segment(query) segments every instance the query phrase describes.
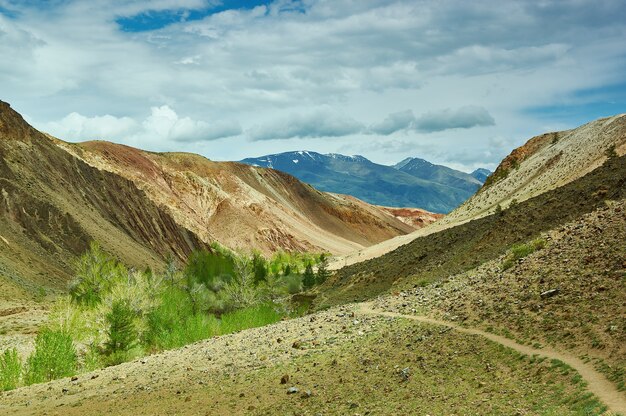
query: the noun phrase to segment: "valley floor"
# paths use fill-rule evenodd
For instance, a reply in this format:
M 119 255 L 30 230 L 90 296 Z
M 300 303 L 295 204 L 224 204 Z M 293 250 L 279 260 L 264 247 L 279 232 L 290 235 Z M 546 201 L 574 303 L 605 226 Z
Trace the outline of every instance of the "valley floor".
M 372 309 L 372 304 L 354 304 L 296 319 L 213 339 L 118 366 L 79 376 L 76 380 L 65 379 L 4 393 L 0 397 L 0 413 L 21 415 L 146 414 L 197 415 L 244 414 L 379 414 L 448 414 L 577 415 L 600 414 L 604 408 L 588 390 L 597 395 L 613 411 L 626 412 L 626 397 L 592 367 L 566 354 L 529 347 L 482 331 L 465 329 L 446 322 Z M 298 391 L 290 395 L 287 390 L 293 387 Z
M 371 301 L 335 307 L 311 315 L 208 340 L 99 371 L 0 394 L 0 414 L 31 415 L 130 415 L 145 414 L 178 415 L 283 414 L 292 415 L 575 415 L 626 414 L 625 370 L 626 262 L 626 200 L 610 201 L 595 211 L 541 236 L 546 246 L 514 262 L 509 268 L 502 267 L 506 256 L 487 262 L 477 268 L 426 286 L 394 291 Z

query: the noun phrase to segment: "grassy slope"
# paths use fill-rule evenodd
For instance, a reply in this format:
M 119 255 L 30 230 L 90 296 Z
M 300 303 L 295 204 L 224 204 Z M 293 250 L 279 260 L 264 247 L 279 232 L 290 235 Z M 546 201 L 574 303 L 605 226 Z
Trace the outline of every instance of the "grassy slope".
M 575 221 L 546 234 L 547 247 L 536 252 L 517 262 L 509 269 L 502 271 L 503 258 L 486 263 L 477 269 L 456 276 L 433 286 L 410 291 L 408 295 L 386 302 L 385 308 L 407 313 L 413 310 L 474 327 L 479 327 L 533 344 L 549 344 L 593 360 L 621 390 L 626 390 L 626 245 L 626 199 L 608 205 Z M 552 297 L 541 297 L 541 293 L 558 288 L 558 293 Z
M 394 287 L 405 287 L 432 281 L 469 270 L 504 253 L 512 244 L 529 240 L 542 232 L 559 226 L 603 205 L 606 199 L 620 199 L 626 196 L 626 156 L 610 160 L 604 165 L 576 181 L 518 204 L 500 213 L 469 222 L 431 235 L 419 238 L 383 256 L 340 269 L 321 291 L 317 301 L 318 307 L 370 298 Z
M 183 365 L 173 352 L 149 358 L 165 364 L 133 363 L 132 373 L 129 365 L 105 370 L 98 379 L 90 375 L 81 376 L 76 382 L 60 381 L 29 391 L 25 389 L 12 392 L 0 402 L 0 408 L 20 414 L 38 415 L 48 412 L 54 407 L 65 415 L 94 414 L 134 415 L 139 414 L 200 414 L 388 414 L 505 414 L 588 415 L 599 414 L 602 408 L 594 399 L 585 395 L 584 384 L 576 375 L 561 364 L 526 358 L 482 338 L 395 318 L 365 318 L 359 325 L 351 324 L 349 315 L 341 314 L 342 318 L 330 317 L 310 324 L 300 323 L 305 329 L 328 325 L 330 319 L 346 325 L 332 337 L 312 337 L 321 342 L 306 342 L 295 356 L 288 350 L 296 350 L 287 345 L 289 360 L 254 356 L 248 351 L 237 349 L 239 336 L 225 337 L 217 341 L 224 348 L 203 350 L 199 344 L 192 346 Z M 262 347 L 269 344 L 277 345 L 270 332 L 264 335 L 257 329 L 255 341 Z M 234 363 L 229 366 L 210 366 L 214 352 L 219 352 Z M 299 389 L 298 394 L 288 395 L 286 389 L 293 386 Z M 279 382 L 284 375 L 290 375 L 286 385 Z M 22 400 L 32 400 L 30 406 L 24 408 Z M 248 361 L 255 361 L 255 366 L 245 366 Z M 309 389 L 311 397 L 302 396 Z M 365 333 L 354 333 L 361 328 Z

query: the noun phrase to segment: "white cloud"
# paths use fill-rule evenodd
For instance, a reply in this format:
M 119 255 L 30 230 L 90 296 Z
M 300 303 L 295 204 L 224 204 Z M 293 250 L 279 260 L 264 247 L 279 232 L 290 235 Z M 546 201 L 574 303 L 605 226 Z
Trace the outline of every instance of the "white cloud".
M 104 140 L 110 140 L 129 136 L 133 134 L 139 129 L 139 125 L 133 119 L 126 117 L 118 118 L 110 115 L 98 116 L 89 118 L 75 112 L 73 112 L 60 120 L 47 123 L 42 125 L 42 129 L 64 139 L 72 141 L 78 141 L 99 139 Z
M 473 144 L 464 150 L 480 158 L 497 158 L 496 153 L 487 154 L 488 137 L 507 137 L 514 145 L 549 126 L 573 127 L 578 119 L 565 122 L 550 115 L 530 115 L 527 108 L 582 102 L 576 91 L 608 86 L 622 82 L 626 70 L 625 3 L 611 0 L 565 2 L 556 0 L 504 2 L 493 0 L 475 2 L 459 1 L 369 0 L 307 0 L 299 2 L 279 1 L 249 10 L 229 10 L 192 21 L 183 15 L 178 23 L 155 31 L 132 33 L 122 31 L 115 19 L 153 11 L 195 9 L 217 3 L 212 0 L 150 0 L 28 2 L 0 0 L 0 6 L 13 11 L 10 17 L 0 14 L 0 97 L 31 118 L 40 129 L 55 124 L 60 137 L 77 140 L 79 136 L 111 135 L 110 139 L 148 147 L 201 152 L 215 159 L 240 159 L 254 152 L 290 150 L 304 146 L 323 152 L 358 146 L 365 141 L 387 143 L 387 135 L 401 132 L 403 143 L 426 143 L 452 155 L 461 142 Z M 224 146 L 209 139 L 236 134 L 238 146 Z M 176 117 L 158 110 L 152 124 L 144 124 L 154 116 L 146 109 L 176 108 Z M 105 120 L 81 115 L 116 114 L 117 120 Z M 417 156 L 407 144 L 396 156 Z M 376 145 L 365 156 L 377 159 Z M 245 142 L 247 134 L 259 141 Z M 316 139 L 325 135 L 335 140 Z
M 152 107 L 150 115 L 140 123 L 128 117 L 115 117 L 110 115 L 91 117 L 86 117 L 77 113 L 72 113 L 58 121 L 51 122 L 43 125 L 42 129 L 58 137 L 76 141 L 102 139 L 116 141 L 126 141 L 134 143 L 145 143 L 149 141 L 155 142 L 162 146 L 168 142 L 176 141 L 181 142 L 199 142 L 215 140 L 238 135 L 242 133 L 240 125 L 232 121 L 220 121 L 209 123 L 192 119 L 188 117 L 180 117 L 170 106 L 165 105 L 158 107 Z

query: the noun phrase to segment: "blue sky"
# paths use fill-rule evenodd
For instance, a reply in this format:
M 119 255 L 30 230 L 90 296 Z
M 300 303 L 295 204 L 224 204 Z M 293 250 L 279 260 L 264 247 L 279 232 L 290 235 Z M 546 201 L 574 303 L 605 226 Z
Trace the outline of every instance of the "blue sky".
M 480 166 L 495 167 L 502 157 L 534 135 L 553 130 L 568 129 L 600 117 L 626 112 L 626 2 L 615 0 L 476 1 L 446 0 L 272 0 L 256 1 L 177 0 L 0 0 L 0 99 L 9 102 L 36 127 L 68 141 L 104 139 L 158 151 L 191 151 L 216 160 L 236 160 L 251 156 L 300 149 L 363 155 L 379 163 L 391 164 L 412 155 L 468 171 Z
M 205 7 L 195 9 L 183 8 L 177 8 L 162 10 L 148 10 L 132 16 L 125 16 L 117 18 L 116 21 L 120 26 L 121 30 L 128 32 L 140 32 L 151 31 L 161 29 L 171 24 L 182 22 L 189 22 L 202 19 L 208 16 L 221 13 L 228 10 L 249 10 L 259 6 L 271 4 L 271 0 L 225 0 L 223 1 L 208 2 Z

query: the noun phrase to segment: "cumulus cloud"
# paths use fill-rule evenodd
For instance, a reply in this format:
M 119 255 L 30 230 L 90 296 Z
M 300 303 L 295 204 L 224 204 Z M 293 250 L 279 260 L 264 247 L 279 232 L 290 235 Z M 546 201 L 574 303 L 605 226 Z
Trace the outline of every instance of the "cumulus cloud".
M 212 123 L 208 123 L 204 121 L 197 121 L 187 117 L 179 117 L 177 113 L 167 105 L 151 108 L 151 114 L 142 124 L 144 131 L 144 135 L 182 142 L 198 142 L 212 140 L 239 135 L 243 131 L 238 123 L 230 121 L 224 121 Z
M 626 55 L 625 28 L 626 3 L 613 0 L 582 1 L 524 0 L 513 2 L 487 1 L 343 0 L 278 0 L 253 8 L 232 8 L 193 19 L 220 2 L 216 0 L 69 0 L 45 2 L 0 0 L 0 57 L 0 81 L 3 97 L 44 129 L 55 123 L 60 136 L 80 138 L 107 136 L 129 141 L 142 137 L 142 144 L 167 142 L 170 150 L 209 151 L 212 158 L 237 159 L 249 156 L 247 146 L 210 146 L 208 140 L 241 132 L 237 120 L 250 138 L 277 151 L 287 151 L 323 136 L 342 137 L 341 141 L 358 140 L 382 140 L 399 131 L 408 142 L 435 140 L 452 151 L 456 144 L 447 137 L 461 132 L 467 142 L 482 143 L 488 135 L 483 129 L 466 130 L 473 126 L 488 126 L 490 135 L 524 139 L 556 125 L 568 129 L 585 120 L 561 122 L 555 113 L 533 116 L 527 109 L 566 104 L 580 105 L 581 91 L 605 88 L 623 82 Z M 170 12 L 180 17 L 166 26 L 143 32 L 126 32 L 119 19 L 131 21 L 155 19 Z M 168 103 L 177 115 L 160 110 L 145 112 L 157 103 Z M 120 120 L 100 120 L 80 115 L 116 114 Z M 317 150 L 328 153 L 336 140 L 321 140 Z M 331 114 L 319 115 L 319 107 L 333 108 Z M 262 141 L 269 138 L 283 138 L 278 144 Z M 468 149 L 482 156 L 485 150 Z M 155 125 L 144 125 L 149 117 Z
M 41 128 L 62 139 L 73 141 L 101 139 L 105 140 L 139 142 L 151 141 L 163 143 L 168 141 L 189 142 L 196 142 L 209 141 L 238 135 L 242 133 L 241 127 L 237 122 L 229 121 L 219 121 L 212 123 L 179 116 L 170 106 L 165 105 L 158 107 L 152 107 L 150 115 L 140 123 L 128 117 L 117 117 L 110 115 L 87 117 L 77 113 L 71 113 L 60 120 L 46 123 Z
M 348 116 L 338 114 L 330 109 L 321 109 L 312 112 L 301 114 L 292 114 L 286 117 L 276 119 L 268 123 L 251 128 L 248 132 L 249 137 L 253 140 L 287 139 L 296 138 L 339 137 L 361 132 L 364 127 L 361 123 Z
M 135 133 L 140 128 L 139 124 L 129 117 L 123 117 L 119 118 L 109 115 L 91 117 L 87 117 L 75 112 L 69 114 L 60 120 L 47 123 L 42 126 L 42 129 L 49 132 L 62 139 L 73 141 L 101 139 L 112 139 L 126 137 Z

